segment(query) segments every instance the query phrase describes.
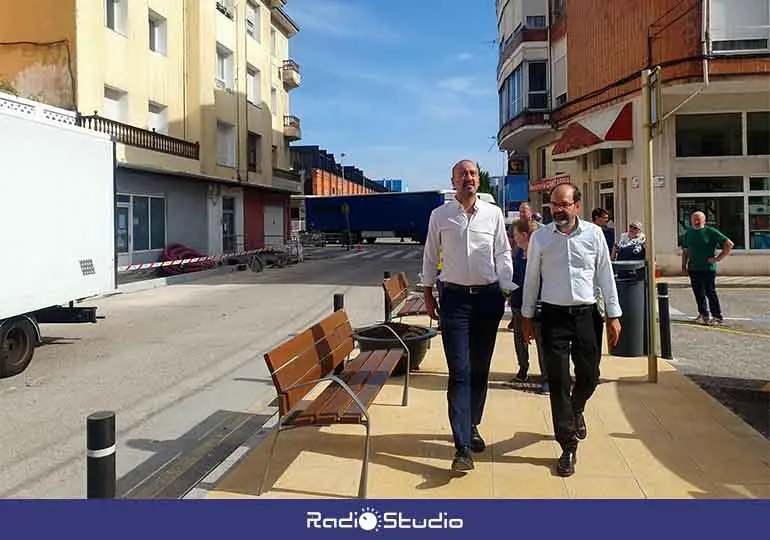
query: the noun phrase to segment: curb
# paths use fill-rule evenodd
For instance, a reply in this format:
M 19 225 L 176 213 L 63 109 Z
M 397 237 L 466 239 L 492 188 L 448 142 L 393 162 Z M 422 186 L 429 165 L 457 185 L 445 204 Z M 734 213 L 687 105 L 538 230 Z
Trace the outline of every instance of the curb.
M 149 290 L 171 285 L 182 284 L 217 275 L 222 275 L 237 271 L 237 266 L 229 266 L 227 265 L 216 268 L 192 273 L 166 277 L 155 278 L 123 284 L 117 287 L 117 294 L 127 294 Z
M 725 283 L 721 284 L 717 282 L 717 289 L 770 289 L 770 283 L 766 284 L 762 283 Z M 658 281 L 658 283 L 667 283 L 670 289 L 690 289 L 691 287 L 689 283 L 685 283 Z

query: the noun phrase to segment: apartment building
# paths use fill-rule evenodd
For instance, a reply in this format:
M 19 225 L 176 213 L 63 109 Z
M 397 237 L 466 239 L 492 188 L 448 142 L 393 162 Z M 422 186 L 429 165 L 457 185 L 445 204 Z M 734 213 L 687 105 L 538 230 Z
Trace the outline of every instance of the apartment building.
M 113 134 L 117 142 L 117 192 L 116 224 L 120 265 L 158 260 L 167 245 L 179 243 L 209 254 L 227 253 L 282 242 L 288 233 L 290 195 L 302 191 L 300 177 L 290 169 L 289 142 L 301 139 L 300 119 L 291 115 L 289 92 L 301 85 L 300 68 L 289 56 L 289 41 L 300 30 L 284 10 L 286 0 L 31 0 L 23 3 L 0 0 L 1 11 L 9 16 L 0 19 L 0 82 L 20 95 L 77 111 L 80 126 Z
M 770 4 L 763 0 L 498 0 L 500 129 L 497 143 L 512 161 L 526 160 L 531 202 L 549 219 L 549 192 L 557 184 L 569 181 L 582 188 L 586 218 L 594 206 L 609 209 L 619 236 L 631 221 L 644 219 L 643 128 L 640 75 L 644 68 L 660 66 L 663 85 L 659 116 L 665 119 L 653 145 L 656 254 L 663 271 L 676 272 L 680 266 L 679 237 L 687 226 L 690 212 L 704 210 L 710 223 L 723 231 L 737 244 L 733 255 L 720 264 L 721 272 L 730 274 L 770 273 Z

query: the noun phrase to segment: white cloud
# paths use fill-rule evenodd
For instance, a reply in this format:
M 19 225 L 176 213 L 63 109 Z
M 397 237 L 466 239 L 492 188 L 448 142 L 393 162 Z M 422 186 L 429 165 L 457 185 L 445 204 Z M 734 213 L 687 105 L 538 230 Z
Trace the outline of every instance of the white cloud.
M 332 37 L 379 42 L 392 42 L 399 39 L 398 33 L 389 25 L 362 7 L 359 3 L 348 0 L 292 0 L 288 6 L 287 11 L 295 19 L 302 30 L 313 31 Z
M 474 95 L 475 96 L 486 95 L 490 93 L 490 89 L 485 85 L 479 83 L 475 77 L 462 76 L 444 78 L 438 82 L 438 86 L 443 89 L 460 94 Z
M 472 53 L 464 52 L 465 53 L 460 53 L 452 58 L 456 61 L 462 62 L 471 60 L 475 57 Z

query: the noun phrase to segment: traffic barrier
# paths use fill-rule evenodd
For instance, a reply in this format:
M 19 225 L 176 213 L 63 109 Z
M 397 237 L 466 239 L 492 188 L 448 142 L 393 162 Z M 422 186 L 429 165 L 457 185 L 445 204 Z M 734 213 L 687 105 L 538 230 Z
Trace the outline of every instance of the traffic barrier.
M 87 499 L 108 499 L 115 498 L 116 488 L 116 434 L 115 413 L 111 411 L 99 411 L 88 416 L 86 426 L 86 467 Z

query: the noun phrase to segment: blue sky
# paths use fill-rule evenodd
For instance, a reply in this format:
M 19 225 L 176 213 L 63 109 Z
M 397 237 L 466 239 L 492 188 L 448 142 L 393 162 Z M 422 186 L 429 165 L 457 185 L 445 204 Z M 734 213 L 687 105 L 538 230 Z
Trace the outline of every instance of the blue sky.
M 411 191 L 448 187 L 452 163 L 464 158 L 474 159 L 494 175 L 501 173 L 503 158 L 491 139 L 497 132 L 496 64 L 497 60 L 495 10 L 493 0 L 289 0 L 286 9 L 302 30 L 290 43 L 290 56 L 301 64 L 303 85 L 291 93 L 291 111 L 302 119 L 303 140 L 297 144 L 318 145 L 337 156 L 344 151 L 346 164 L 356 164 L 370 178 L 405 178 Z

